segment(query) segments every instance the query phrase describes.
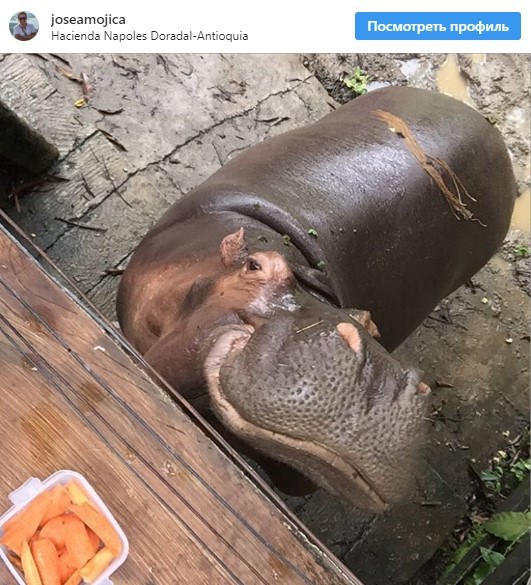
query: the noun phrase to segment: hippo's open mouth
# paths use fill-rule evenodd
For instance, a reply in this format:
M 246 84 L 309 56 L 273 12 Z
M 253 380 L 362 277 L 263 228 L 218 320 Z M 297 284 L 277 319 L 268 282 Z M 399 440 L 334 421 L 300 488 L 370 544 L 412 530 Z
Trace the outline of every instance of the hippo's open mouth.
M 222 368 L 231 368 L 231 358 L 236 360 L 251 338 L 254 330 L 250 325 L 232 325 L 220 328 L 224 330 L 217 338 L 205 362 L 205 371 L 208 382 L 211 404 L 217 415 L 229 430 L 259 450 L 294 467 L 314 481 L 339 496 L 353 502 L 358 506 L 376 512 L 383 512 L 390 506 L 385 497 L 378 492 L 360 470 L 342 455 L 329 447 L 310 439 L 294 436 L 287 427 L 281 431 L 268 429 L 266 425 L 241 414 L 224 389 L 221 374 Z

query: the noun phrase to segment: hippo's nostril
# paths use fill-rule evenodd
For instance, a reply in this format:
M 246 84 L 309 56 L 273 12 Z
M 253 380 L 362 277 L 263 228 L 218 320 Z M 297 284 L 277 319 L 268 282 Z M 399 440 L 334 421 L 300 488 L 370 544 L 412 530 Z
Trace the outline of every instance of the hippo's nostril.
M 427 395 L 431 393 L 431 390 L 429 386 L 423 382 L 421 382 L 417 385 L 417 389 L 416 393 L 422 395 Z

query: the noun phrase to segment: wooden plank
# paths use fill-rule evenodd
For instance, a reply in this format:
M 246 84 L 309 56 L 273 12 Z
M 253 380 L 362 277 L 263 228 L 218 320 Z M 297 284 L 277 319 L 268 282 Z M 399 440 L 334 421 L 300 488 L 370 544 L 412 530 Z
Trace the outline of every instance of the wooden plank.
M 2 231 L 0 235 L 0 356 L 2 401 L 0 424 L 6 430 L 0 461 L 0 498 L 7 507 L 7 494 L 31 476 L 44 477 L 61 468 L 72 469 L 85 475 L 111 509 L 129 537 L 131 550 L 129 559 L 113 579 L 116 584 L 233 583 L 356 584 L 360 583 L 310 536 L 305 534 L 248 479 L 253 475 L 240 460 L 236 465 L 202 431 L 191 415 L 177 405 L 119 345 L 104 324 L 95 322 L 74 297 L 59 287 L 15 241 Z
M 17 585 L 17 583 L 15 579 L 8 570 L 5 564 L 0 561 L 0 583 L 3 585 Z

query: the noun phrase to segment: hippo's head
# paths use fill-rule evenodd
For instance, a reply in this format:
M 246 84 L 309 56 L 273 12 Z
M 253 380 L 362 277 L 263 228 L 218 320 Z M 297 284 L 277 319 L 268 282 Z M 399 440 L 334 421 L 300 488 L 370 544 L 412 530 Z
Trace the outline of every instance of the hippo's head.
M 256 330 L 251 326 L 234 324 L 221 327 L 213 332 L 213 344 L 204 365 L 212 407 L 225 426 L 240 438 L 271 457 L 289 464 L 326 489 L 369 510 L 382 511 L 404 494 L 422 443 L 423 420 L 430 390 L 415 371 L 402 368 L 357 322 L 342 322 L 329 315 L 312 324 L 308 315 L 302 320 L 295 314 L 279 312 Z
M 163 302 L 153 307 L 151 317 L 160 313 L 158 338 L 144 354 L 145 359 L 179 392 L 201 410 L 211 407 L 224 426 L 237 437 L 271 458 L 287 463 L 320 485 L 361 507 L 381 511 L 403 494 L 422 440 L 421 429 L 428 390 L 415 372 L 402 368 L 373 338 L 379 334 L 367 311 L 337 309 L 307 293 L 299 284 L 286 257 L 275 250 L 248 250 L 243 228 L 222 238 L 219 259 L 210 265 L 195 267 L 197 276 L 184 295 L 177 311 L 171 313 Z

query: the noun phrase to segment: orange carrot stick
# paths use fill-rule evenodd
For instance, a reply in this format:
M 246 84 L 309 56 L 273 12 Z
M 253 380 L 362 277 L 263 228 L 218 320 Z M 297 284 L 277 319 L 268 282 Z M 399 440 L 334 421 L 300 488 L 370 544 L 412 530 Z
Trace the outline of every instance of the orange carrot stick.
M 66 533 L 69 525 L 73 524 L 77 526 L 81 524 L 80 520 L 75 516 L 70 514 L 64 514 L 64 515 L 53 518 L 46 523 L 42 528 L 40 532 L 40 538 L 47 538 L 51 540 L 59 552 L 60 551 L 65 548 Z
M 43 585 L 61 585 L 59 562 L 59 557 L 56 549 L 52 541 L 48 539 L 41 539 L 33 542 L 31 546 L 31 551 Z
M 60 571 L 61 583 L 65 583 L 77 570 L 77 568 L 72 562 L 68 552 L 66 551 L 59 556 L 59 567 Z
M 31 544 L 31 540 L 32 541 L 40 539 L 40 530 L 38 529 L 33 535 L 29 544 Z
M 22 543 L 31 539 L 39 526 L 51 501 L 51 494 L 49 490 L 41 493 L 32 501 L 23 510 L 7 523 L 9 525 L 5 529 L 5 533 L 0 539 L 0 543 L 2 544 L 20 556 L 22 548 Z
M 54 517 L 64 514 L 71 502 L 71 496 L 63 485 L 58 484 L 50 490 L 51 498 L 50 504 L 40 524 L 42 525 Z
M 113 555 L 118 555 L 122 547 L 119 537 L 112 525 L 101 513 L 93 508 L 90 504 L 85 503 L 80 505 L 72 504 L 68 509 L 84 522 L 90 529 L 94 531 L 107 547 L 112 551 Z
M 42 585 L 42 583 L 35 561 L 33 557 L 27 541 L 24 540 L 21 546 L 21 562 L 24 574 L 25 582 L 26 580 L 27 585 Z
M 21 556 L 22 544 L 25 540 L 28 540 L 27 531 L 24 525 L 20 526 L 16 524 L 15 525 L 11 525 L 10 529 L 5 531 L 4 535 L 0 539 L 0 543 L 19 556 Z
M 65 527 L 65 547 L 74 566 L 78 569 L 82 567 L 94 556 L 95 552 L 86 527 L 84 523 L 75 516 L 76 522 L 69 522 Z

